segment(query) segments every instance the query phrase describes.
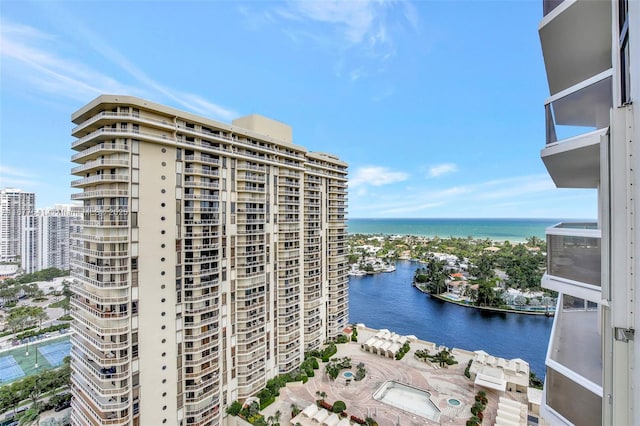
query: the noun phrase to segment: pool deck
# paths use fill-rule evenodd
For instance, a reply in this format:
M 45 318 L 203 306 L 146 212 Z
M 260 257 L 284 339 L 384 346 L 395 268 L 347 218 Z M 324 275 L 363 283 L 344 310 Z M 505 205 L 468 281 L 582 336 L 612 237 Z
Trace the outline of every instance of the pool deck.
M 431 343 L 418 340 L 411 343 L 411 350 L 399 361 L 363 351 L 360 347 L 360 343 L 352 342 L 337 345 L 338 351 L 335 357 L 350 357 L 353 371 L 359 362 L 363 362 L 367 373 L 365 378 L 358 382 L 352 380 L 348 386 L 342 374 L 333 382 L 324 372 L 326 367 L 322 361 L 314 377 L 310 378 L 306 384 L 298 383 L 290 383 L 280 390 L 280 395 L 275 402 L 262 411 L 265 416 L 273 415 L 278 409 L 281 413 L 281 425 L 289 424 L 292 403 L 302 410 L 319 399 L 317 392 L 326 392 L 325 400 L 330 403 L 340 400 L 345 401 L 347 413 L 361 418 L 372 417 L 382 426 L 410 426 L 443 424 L 464 425 L 471 416 L 470 409 L 474 402 L 476 391 L 473 382 L 464 376 L 464 370 L 472 356 L 471 352 L 454 349 L 453 353 L 458 363 L 447 368 L 436 368 L 416 358 L 414 354 L 415 350 L 433 347 Z M 373 399 L 373 394 L 387 380 L 392 380 L 425 390 L 432 394 L 431 399 L 441 411 L 439 422 L 435 422 Z M 484 412 L 484 424 L 495 424 L 499 394 L 494 391 L 486 390 L 489 402 Z M 358 328 L 358 342 L 365 342 L 379 330 Z M 526 404 L 526 395 L 507 392 L 503 396 Z M 456 398 L 462 403 L 458 406 L 451 406 L 448 402 L 448 398 Z

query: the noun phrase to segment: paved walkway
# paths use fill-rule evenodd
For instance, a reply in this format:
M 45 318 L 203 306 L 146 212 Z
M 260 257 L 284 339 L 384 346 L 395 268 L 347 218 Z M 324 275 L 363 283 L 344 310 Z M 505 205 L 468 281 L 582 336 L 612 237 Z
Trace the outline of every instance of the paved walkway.
M 354 374 L 359 361 L 364 363 L 367 373 L 365 378 L 360 382 L 352 381 L 349 385 L 341 375 L 333 382 L 325 373 L 325 366 L 321 361 L 315 377 L 309 379 L 307 383 L 291 383 L 281 390 L 279 398 L 262 412 L 266 416 L 273 415 L 278 409 L 281 413 L 281 424 L 288 424 L 291 412 L 291 404 L 295 404 L 301 409 L 315 402 L 319 398 L 316 392 L 326 392 L 325 400 L 330 403 L 340 400 L 344 401 L 347 407 L 346 412 L 361 418 L 372 417 L 382 426 L 410 426 L 444 424 L 463 425 L 471 416 L 470 410 L 476 393 L 473 383 L 464 376 L 464 371 L 472 353 L 458 350 L 453 351 L 458 364 L 443 368 L 436 368 L 416 358 L 414 354 L 415 350 L 430 347 L 428 342 L 419 341 L 411 343 L 411 350 L 399 361 L 363 351 L 360 347 L 360 343 L 353 342 L 337 345 L 338 351 L 335 357 L 350 357 Z M 373 394 L 387 380 L 392 380 L 425 390 L 431 393 L 431 399 L 442 412 L 437 422 L 413 414 L 374 399 Z M 487 391 L 489 403 L 485 411 L 485 424 L 494 424 L 499 394 Z M 378 330 L 358 329 L 358 342 L 364 342 Z M 460 406 L 451 406 L 448 401 L 451 397 L 461 402 Z M 507 392 L 506 397 L 516 399 Z

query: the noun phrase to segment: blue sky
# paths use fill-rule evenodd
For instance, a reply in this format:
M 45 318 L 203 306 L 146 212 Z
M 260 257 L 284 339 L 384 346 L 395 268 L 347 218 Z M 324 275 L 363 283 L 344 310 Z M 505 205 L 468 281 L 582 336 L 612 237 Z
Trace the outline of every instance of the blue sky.
M 105 2 L 2 1 L 0 12 L 0 185 L 36 191 L 38 207 L 70 202 L 71 113 L 102 93 L 129 94 L 224 121 L 257 112 L 293 126 L 294 142 L 311 150 L 334 153 L 350 165 L 349 217 L 499 217 L 596 218 L 596 191 L 556 189 L 538 155 L 545 141 L 543 105 L 548 92 L 537 30 L 542 14 L 542 1 L 361 1 L 221 2 L 119 1 Z

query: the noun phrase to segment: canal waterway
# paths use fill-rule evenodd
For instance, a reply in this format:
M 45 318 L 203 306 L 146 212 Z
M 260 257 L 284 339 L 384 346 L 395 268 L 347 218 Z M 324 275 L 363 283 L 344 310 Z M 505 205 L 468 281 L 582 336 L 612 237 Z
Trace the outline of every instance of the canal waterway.
M 433 298 L 419 291 L 411 285 L 415 269 L 421 266 L 418 262 L 400 261 L 396 263 L 396 271 L 391 273 L 383 273 L 350 278 L 349 302 L 351 323 L 362 323 L 371 328 L 380 329 L 384 328 L 402 335 L 414 335 L 421 339 L 452 348 L 472 350 L 483 350 L 492 355 L 509 359 L 520 358 L 528 362 L 532 371 L 543 379 L 545 370 L 544 363 L 553 320 L 545 316 L 505 313 L 493 313 L 460 306 Z

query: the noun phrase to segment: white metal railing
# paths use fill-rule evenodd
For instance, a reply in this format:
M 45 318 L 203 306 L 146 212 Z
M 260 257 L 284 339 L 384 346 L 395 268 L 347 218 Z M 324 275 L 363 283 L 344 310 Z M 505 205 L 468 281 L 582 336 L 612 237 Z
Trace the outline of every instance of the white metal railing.
M 130 148 L 130 146 L 126 144 L 118 143 L 103 142 L 74 154 L 71 158 L 72 161 L 75 161 L 83 157 L 102 151 L 128 152 Z

